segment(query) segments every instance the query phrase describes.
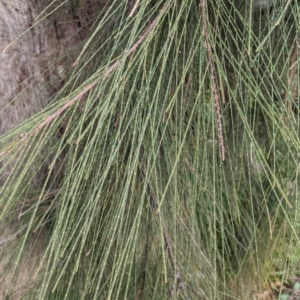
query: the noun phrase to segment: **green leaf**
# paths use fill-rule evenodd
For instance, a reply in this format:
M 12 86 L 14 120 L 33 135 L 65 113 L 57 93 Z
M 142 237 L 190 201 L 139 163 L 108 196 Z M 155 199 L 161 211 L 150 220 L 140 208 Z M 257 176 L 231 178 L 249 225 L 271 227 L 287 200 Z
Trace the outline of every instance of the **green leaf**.
M 298 282 L 297 281 L 294 285 L 294 290 L 300 290 L 300 283 Z

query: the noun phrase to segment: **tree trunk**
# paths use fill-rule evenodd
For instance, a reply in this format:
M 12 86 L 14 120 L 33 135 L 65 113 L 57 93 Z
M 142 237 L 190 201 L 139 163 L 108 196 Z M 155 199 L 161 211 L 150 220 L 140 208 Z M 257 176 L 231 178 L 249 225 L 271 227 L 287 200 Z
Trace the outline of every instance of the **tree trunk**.
M 66 56 L 71 47 L 78 45 L 87 35 L 89 30 L 83 23 L 88 23 L 88 16 L 93 11 L 89 0 L 80 1 L 80 7 L 78 0 L 68 1 L 63 5 L 61 0 L 57 1 L 43 13 L 50 1 L 21 1 L 1 0 L 0 5 L 1 18 L 0 23 L 0 47 L 1 51 L 0 88 L 0 109 L 1 113 L 0 124 L 0 134 L 7 131 L 17 123 L 21 122 L 26 116 L 31 115 L 41 106 L 45 105 L 44 101 L 61 86 L 64 79 L 64 68 L 70 58 Z M 51 11 L 59 6 L 55 13 L 48 15 Z M 54 59 L 61 58 L 58 63 L 53 63 Z M 40 20 L 37 25 L 32 26 Z M 44 89 L 47 83 L 48 88 Z

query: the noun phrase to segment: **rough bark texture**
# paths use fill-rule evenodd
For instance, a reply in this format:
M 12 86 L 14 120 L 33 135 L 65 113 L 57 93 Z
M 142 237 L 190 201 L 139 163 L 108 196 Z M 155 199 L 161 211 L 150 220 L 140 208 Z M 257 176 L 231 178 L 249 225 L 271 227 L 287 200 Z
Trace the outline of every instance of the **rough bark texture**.
M 38 24 L 31 28 L 32 25 L 43 18 L 56 7 L 58 7 L 63 1 L 58 1 L 38 18 L 41 12 L 49 5 L 49 1 L 22 1 L 2 0 L 0 3 L 0 36 L 1 62 L 0 75 L 1 79 L 0 84 L 0 109 L 1 113 L 0 124 L 0 134 L 10 129 L 14 124 L 19 123 L 27 116 L 32 114 L 34 109 L 38 109 L 45 104 L 45 99 L 48 99 L 50 94 L 56 91 L 60 86 L 64 78 L 64 67 L 67 57 L 59 63 L 53 64 L 54 59 L 64 56 L 70 48 L 79 44 L 87 35 L 89 31 L 84 23 L 88 21 L 88 16 L 92 14 L 92 9 L 98 9 L 98 7 L 92 7 L 88 0 L 80 1 L 78 0 L 68 1 L 60 7 L 52 14 L 44 19 Z M 26 30 L 28 31 L 3 52 L 1 51 Z M 48 88 L 44 89 L 46 83 Z

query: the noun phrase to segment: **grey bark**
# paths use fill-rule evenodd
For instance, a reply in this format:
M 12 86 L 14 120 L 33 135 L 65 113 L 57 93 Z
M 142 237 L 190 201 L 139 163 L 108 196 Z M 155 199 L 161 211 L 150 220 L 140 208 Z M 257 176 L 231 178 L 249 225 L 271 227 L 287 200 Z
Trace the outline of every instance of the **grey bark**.
M 47 17 L 35 26 L 31 27 L 38 20 L 37 18 L 49 3 L 49 1 L 23 1 L 1 0 L 0 5 L 0 57 L 1 61 L 0 76 L 0 134 L 7 131 L 17 123 L 22 122 L 26 116 L 31 115 L 42 106 L 51 93 L 56 91 L 64 79 L 64 64 L 66 60 L 62 60 L 57 64 L 53 64 L 53 60 L 63 56 L 72 47 L 79 44 L 88 33 L 88 29 L 84 27 L 83 21 L 79 21 L 80 14 L 84 15 L 88 14 L 87 9 L 90 9 L 90 4 L 88 0 L 80 1 L 80 7 L 77 5 L 78 1 L 68 1 L 64 4 L 54 13 Z M 52 10 L 60 5 L 64 1 L 58 0 L 38 19 L 41 19 Z M 1 51 L 26 30 L 28 31 L 13 43 L 5 52 Z

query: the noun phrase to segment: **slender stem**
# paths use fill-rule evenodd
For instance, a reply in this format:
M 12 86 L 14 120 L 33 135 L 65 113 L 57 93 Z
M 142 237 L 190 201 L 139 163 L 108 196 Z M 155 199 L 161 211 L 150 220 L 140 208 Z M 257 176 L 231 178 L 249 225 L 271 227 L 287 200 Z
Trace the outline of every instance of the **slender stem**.
M 204 0 L 200 0 L 200 5 L 202 17 L 203 26 L 203 30 L 205 41 L 205 46 L 207 51 L 209 67 L 210 71 L 211 86 L 214 99 L 217 118 L 217 127 L 218 131 L 219 145 L 221 153 L 222 160 L 224 161 L 225 159 L 225 151 L 223 135 L 222 131 L 222 127 L 221 112 L 220 107 L 219 94 L 217 90 L 217 86 L 215 72 L 216 74 L 215 69 L 213 61 L 213 56 L 212 51 L 211 44 L 209 40 L 209 36 L 207 27 L 206 16 L 206 1 Z

